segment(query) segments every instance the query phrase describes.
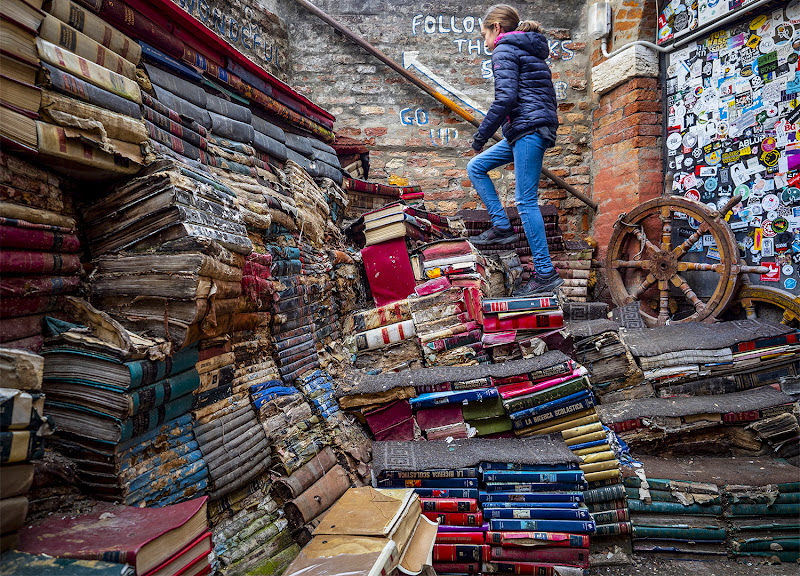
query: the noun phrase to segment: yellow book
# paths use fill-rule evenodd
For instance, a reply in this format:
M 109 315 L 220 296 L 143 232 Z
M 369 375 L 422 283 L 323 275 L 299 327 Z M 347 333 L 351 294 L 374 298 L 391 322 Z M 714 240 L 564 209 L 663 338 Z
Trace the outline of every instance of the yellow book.
M 615 459 L 598 462 L 583 464 L 579 466 L 585 474 L 598 472 L 608 470 L 614 470 L 619 468 L 619 462 Z
M 104 150 L 89 143 L 93 141 L 94 135 L 78 129 L 58 126 L 37 120 L 36 127 L 38 139 L 38 149 L 40 153 L 73 165 L 83 165 L 110 172 L 129 174 L 135 174 L 141 167 L 142 158 L 140 145 L 109 139 L 105 139 L 114 152 Z M 134 160 L 138 155 L 138 162 Z
M 588 482 L 592 482 L 614 478 L 620 477 L 621 473 L 618 468 L 611 470 L 606 470 L 585 474 L 585 480 Z
M 599 453 L 610 450 L 610 446 L 606 443 L 601 445 L 576 450 L 572 450 L 574 454 L 580 457 L 585 456 L 591 454 Z
M 605 431 L 601 430 L 600 431 L 587 434 L 571 438 L 564 441 L 568 446 L 572 446 L 576 445 L 605 439 L 606 435 Z
M 595 422 L 593 423 L 568 429 L 562 431 L 562 435 L 565 440 L 576 437 L 586 434 L 603 430 L 603 426 L 601 422 Z
M 610 450 L 605 450 L 600 452 L 592 453 L 581 456 L 581 460 L 582 460 L 584 464 L 587 464 L 604 461 L 611 460 L 615 458 L 614 452 Z
M 522 432 L 533 434 L 546 434 L 560 431 L 588 424 L 599 421 L 599 417 L 593 407 L 588 409 L 555 419 L 548 422 L 520 430 Z

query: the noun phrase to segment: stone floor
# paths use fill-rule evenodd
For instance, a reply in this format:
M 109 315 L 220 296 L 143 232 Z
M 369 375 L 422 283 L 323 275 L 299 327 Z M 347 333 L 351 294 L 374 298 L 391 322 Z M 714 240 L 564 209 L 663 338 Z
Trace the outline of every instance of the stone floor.
M 705 562 L 693 561 L 663 560 L 656 560 L 640 558 L 634 558 L 634 564 L 625 566 L 615 566 L 591 568 L 588 572 L 589 576 L 796 576 L 800 574 L 800 565 L 787 563 L 774 565 L 740 562 L 730 560 Z

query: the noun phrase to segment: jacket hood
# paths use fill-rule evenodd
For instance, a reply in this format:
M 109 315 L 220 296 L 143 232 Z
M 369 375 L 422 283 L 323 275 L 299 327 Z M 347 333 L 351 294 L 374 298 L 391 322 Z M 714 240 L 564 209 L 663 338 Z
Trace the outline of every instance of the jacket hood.
M 548 42 L 544 34 L 536 32 L 522 32 L 514 31 L 500 34 L 496 41 L 495 48 L 500 44 L 509 44 L 517 48 L 525 51 L 538 58 L 544 60 L 548 57 L 550 52 Z

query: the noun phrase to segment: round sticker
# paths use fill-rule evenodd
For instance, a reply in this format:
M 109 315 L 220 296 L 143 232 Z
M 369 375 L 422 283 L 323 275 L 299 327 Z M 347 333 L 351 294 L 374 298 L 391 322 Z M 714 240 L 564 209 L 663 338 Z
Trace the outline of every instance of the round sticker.
M 750 195 L 750 190 L 749 185 L 743 184 L 736 187 L 734 191 L 734 196 L 741 194 L 742 200 L 747 200 Z
M 788 64 L 795 64 L 798 60 L 798 56 L 797 52 L 793 52 L 788 56 L 787 60 Z
M 793 278 L 788 278 L 784 281 L 784 285 L 787 290 L 792 290 L 796 288 L 797 284 L 797 280 Z
M 692 173 L 688 173 L 684 178 L 682 182 L 683 186 L 688 189 L 696 187 L 697 182 L 697 178 Z
M 775 233 L 778 234 L 785 232 L 788 228 L 789 225 L 787 220 L 782 217 L 772 220 L 772 228 Z
M 697 143 L 697 139 L 698 139 L 696 134 L 692 132 L 687 132 L 682 139 L 683 146 L 687 148 L 693 148 Z
M 761 146 L 763 152 L 769 152 L 775 150 L 777 144 L 776 139 L 772 137 L 769 137 L 762 141 Z M 775 115 L 777 115 L 777 107 L 773 106 L 771 108 L 775 108 Z M 769 112 L 769 108 L 768 107 L 767 114 L 772 116 Z
M 772 220 L 763 220 L 761 225 L 763 237 L 772 237 L 776 235 L 776 234 L 772 227 Z
M 790 187 L 785 189 L 781 192 L 781 201 L 785 204 L 790 204 L 800 199 L 800 188 L 794 187 Z
M 746 249 L 747 249 L 751 248 L 754 244 L 754 239 L 753 237 L 748 235 L 743 238 L 743 244 L 745 248 Z
M 794 272 L 794 267 L 790 264 L 784 264 L 782 268 L 782 273 L 787 276 L 791 276 Z
M 791 21 L 800 20 L 800 0 L 793 0 L 784 10 L 785 16 L 787 20 Z
M 779 215 L 777 211 L 776 210 L 772 210 L 767 213 L 767 219 L 771 221 L 775 220 Z
M 713 150 L 713 151 L 705 155 L 706 162 L 709 164 L 714 165 L 718 164 L 721 160 L 721 153 L 717 150 Z
M 716 203 L 712 202 L 709 202 L 705 204 L 712 212 L 716 210 L 717 210 L 718 207 L 717 207 Z
M 769 211 L 774 210 L 778 207 L 779 203 L 778 197 L 774 194 L 768 194 L 763 197 L 762 201 L 762 205 L 765 211 Z
M 775 50 L 775 40 L 771 37 L 767 36 L 767 37 L 762 38 L 762 40 L 758 47 L 762 54 L 766 54 Z
M 677 150 L 682 144 L 682 136 L 678 133 L 673 133 L 668 136 L 667 141 L 667 147 L 671 150 Z
M 704 182 L 704 187 L 706 191 L 711 192 L 717 188 L 718 186 L 718 182 L 716 177 L 710 177 Z M 749 194 L 749 190 L 748 188 L 748 192 Z
M 753 19 L 750 23 L 749 28 L 754 31 L 759 29 L 767 23 L 767 15 L 762 15 Z
M 685 193 L 685 197 L 688 199 L 695 201 L 699 201 L 700 199 L 700 193 L 695 189 L 690 189 Z

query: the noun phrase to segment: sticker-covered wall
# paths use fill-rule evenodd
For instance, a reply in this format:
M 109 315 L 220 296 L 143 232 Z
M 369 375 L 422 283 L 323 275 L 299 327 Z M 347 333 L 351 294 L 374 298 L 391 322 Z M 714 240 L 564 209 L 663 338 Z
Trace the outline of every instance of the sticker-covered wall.
M 422 186 L 429 201 L 441 212 L 452 213 L 462 207 L 475 208 L 480 202 L 466 174 L 466 165 L 472 155 L 469 143 L 477 130 L 290 0 L 260 0 L 261 6 L 285 18 L 292 50 L 289 62 L 292 85 L 337 116 L 337 132 L 365 141 L 371 148 L 370 179 L 396 182 L 406 179 Z M 393 2 L 382 0 L 315 0 L 316 5 L 429 84 L 434 85 L 481 118 L 493 99 L 491 52 L 485 47 L 480 34 L 481 19 L 490 2 Z M 588 57 L 586 41 L 586 0 L 548 1 L 516 1 L 523 18 L 541 21 L 550 39 L 550 61 L 558 100 L 561 125 L 556 146 L 547 152 L 545 165 L 588 195 L 590 188 L 591 95 L 588 89 Z M 543 188 L 541 198 L 562 208 L 564 232 L 581 233 L 584 221 L 585 206 L 554 187 Z M 513 203 L 513 171 L 501 170 L 498 189 L 502 197 Z
M 714 32 L 675 50 L 669 55 L 665 83 L 668 112 L 665 143 L 665 173 L 673 174 L 673 192 L 705 203 L 714 208 L 722 206 L 733 195 L 742 195 L 743 201 L 734 210 L 729 222 L 744 256 L 751 265 L 758 263 L 771 269 L 768 274 L 753 277 L 753 281 L 797 292 L 800 269 L 800 72 L 800 1 L 794 0 L 778 8 L 750 16 L 740 23 Z M 701 239 L 693 248 L 708 262 L 714 262 L 716 246 Z

